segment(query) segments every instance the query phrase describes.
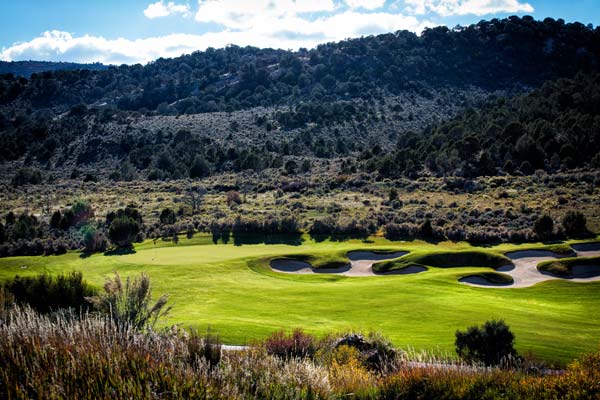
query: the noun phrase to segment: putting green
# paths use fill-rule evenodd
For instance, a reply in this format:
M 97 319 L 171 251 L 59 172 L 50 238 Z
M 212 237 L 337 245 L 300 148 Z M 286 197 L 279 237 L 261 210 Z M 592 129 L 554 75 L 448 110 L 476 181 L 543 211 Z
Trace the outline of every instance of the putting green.
M 46 271 L 50 273 L 81 270 L 88 281 L 99 286 L 115 271 L 127 276 L 144 271 L 151 276 L 155 295 L 169 293 L 173 312 L 165 323 L 204 328 L 210 326 L 226 343 L 240 344 L 267 336 L 274 330 L 300 327 L 309 332 L 319 334 L 345 330 L 381 331 L 398 346 L 453 354 L 454 331 L 493 318 L 503 318 L 515 332 L 518 351 L 524 353 L 531 352 L 548 361 L 566 361 L 585 351 L 596 350 L 600 342 L 600 321 L 597 311 L 600 306 L 600 283 L 545 282 L 529 288 L 496 290 L 466 286 L 457 281 L 462 275 L 494 271 L 489 268 L 432 268 L 420 274 L 364 277 L 360 278 L 319 274 L 299 275 L 275 273 L 268 266 L 269 259 L 276 257 L 309 254 L 317 259 L 338 260 L 351 250 L 404 250 L 413 252 L 475 250 L 500 254 L 505 251 L 537 247 L 530 245 L 504 245 L 488 248 L 477 248 L 464 243 L 390 242 L 381 238 L 373 238 L 367 242 L 352 240 L 341 242 L 326 241 L 317 243 L 304 236 L 302 245 L 258 244 L 236 246 L 232 244 L 213 244 L 208 236 L 198 236 L 190 240 L 181 239 L 179 244 L 147 241 L 138 245 L 134 254 L 107 256 L 99 254 L 83 259 L 76 251 L 61 256 L 39 257 L 19 257 L 0 259 L 0 281 L 18 274 L 25 275 Z

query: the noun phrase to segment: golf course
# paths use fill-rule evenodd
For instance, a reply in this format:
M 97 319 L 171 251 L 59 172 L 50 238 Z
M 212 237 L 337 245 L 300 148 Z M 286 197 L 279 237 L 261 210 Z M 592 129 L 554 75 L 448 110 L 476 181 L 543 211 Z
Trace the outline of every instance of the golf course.
M 511 262 L 510 253 L 535 250 L 544 255 L 551 251 L 558 256 L 573 256 L 572 242 L 548 245 L 533 244 L 475 247 L 463 242 L 430 243 L 421 241 L 393 242 L 376 236 L 366 240 L 316 241 L 305 235 L 287 245 L 283 239 L 276 244 L 215 244 L 209 235 L 197 235 L 191 239 L 182 238 L 178 243 L 148 240 L 135 245 L 135 250 L 125 254 L 96 254 L 86 257 L 75 250 L 59 256 L 13 257 L 0 259 L 0 280 L 46 272 L 54 274 L 80 270 L 88 282 L 99 288 L 116 271 L 124 278 L 146 272 L 151 279 L 154 297 L 168 292 L 171 312 L 163 324 L 212 330 L 227 344 L 246 344 L 265 337 L 277 330 L 289 330 L 300 327 L 307 332 L 319 335 L 343 331 L 377 331 L 386 335 L 399 347 L 447 355 L 454 354 L 454 332 L 490 319 L 504 319 L 515 333 L 517 350 L 522 354 L 533 353 L 536 357 L 551 362 L 565 362 L 584 352 L 596 350 L 599 345 L 600 319 L 594 318 L 600 305 L 600 282 L 575 282 L 557 277 L 526 287 L 475 287 L 460 281 L 468 275 L 502 282 L 503 271 Z M 272 260 L 296 260 L 310 266 L 316 273 L 288 273 L 272 269 Z M 349 257 L 359 268 L 371 268 L 382 273 L 350 275 L 334 271 L 349 263 Z M 357 258 L 370 251 L 379 258 L 367 264 Z M 406 267 L 408 273 L 393 273 Z M 386 254 L 398 258 L 387 260 Z

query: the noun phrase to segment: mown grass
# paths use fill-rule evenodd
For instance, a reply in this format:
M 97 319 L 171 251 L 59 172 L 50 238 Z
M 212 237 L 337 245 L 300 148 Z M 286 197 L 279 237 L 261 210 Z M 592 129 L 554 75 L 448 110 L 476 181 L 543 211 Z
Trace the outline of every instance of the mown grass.
M 592 257 L 583 257 L 565 258 L 557 260 L 553 260 L 540 263 L 537 268 L 541 271 L 548 272 L 560 276 L 569 276 L 572 272 L 572 268 L 577 265 L 586 266 L 600 266 L 600 256 L 594 256 Z
M 373 269 L 378 272 L 387 272 L 406 268 L 415 265 L 426 267 L 430 266 L 439 268 L 476 267 L 490 268 L 495 269 L 511 263 L 510 259 L 502 255 L 489 251 L 482 251 L 465 250 L 459 251 L 443 252 L 445 251 L 412 252 L 399 258 L 374 264 Z
M 498 254 L 508 251 L 527 249 L 527 245 L 476 248 L 464 243 L 391 242 L 378 237 L 370 238 L 369 243 L 358 240 L 313 242 L 306 236 L 301 246 L 279 244 L 269 245 L 261 244 L 237 246 L 211 243 L 210 238 L 198 236 L 189 241 L 183 238 L 178 244 L 160 243 L 155 247 L 151 241 L 136 246 L 137 253 L 119 256 L 94 255 L 83 259 L 76 251 L 60 256 L 38 257 L 20 257 L 0 259 L 0 280 L 47 271 L 52 274 L 80 270 L 91 284 L 100 287 L 115 270 L 124 277 L 146 271 L 153 282 L 155 295 L 169 293 L 173 312 L 165 323 L 196 327 L 202 330 L 209 326 L 228 344 L 241 344 L 268 336 L 273 331 L 301 327 L 310 333 L 319 335 L 344 330 L 381 331 L 398 346 L 425 350 L 453 353 L 454 331 L 494 318 L 503 318 L 515 332 L 520 353 L 533 352 L 545 360 L 561 362 L 597 348 L 600 321 L 589 317 L 595 313 L 600 303 L 600 283 L 546 282 L 530 288 L 495 290 L 471 287 L 458 283 L 461 276 L 486 272 L 477 267 L 451 268 L 430 267 L 428 271 L 421 274 L 365 277 L 358 278 L 327 274 L 296 275 L 273 272 L 269 266 L 270 259 L 300 255 L 310 255 L 324 260 L 344 256 L 351 250 L 404 250 L 424 254 L 428 251 L 483 251 Z

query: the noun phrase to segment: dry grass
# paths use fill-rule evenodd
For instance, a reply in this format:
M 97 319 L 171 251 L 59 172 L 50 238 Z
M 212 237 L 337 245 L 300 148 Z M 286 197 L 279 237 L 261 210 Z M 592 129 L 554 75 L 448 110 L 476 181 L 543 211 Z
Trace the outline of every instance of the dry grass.
M 167 399 L 214 398 L 239 399 L 254 398 L 277 399 L 392 398 L 401 399 L 424 398 L 469 399 L 482 398 L 531 399 L 593 399 L 600 395 L 600 353 L 591 354 L 574 361 L 564 373 L 550 375 L 524 371 L 489 369 L 440 363 L 420 365 L 404 360 L 392 370 L 377 372 L 367 369 L 356 349 L 346 346 L 336 347 L 325 362 L 306 358 L 282 358 L 270 355 L 259 347 L 239 352 L 225 352 L 217 364 L 211 365 L 205 358 L 192 358 L 190 342 L 199 339 L 176 327 L 164 332 L 139 332 L 130 327 L 116 326 L 111 320 L 93 316 L 74 318 L 66 314 L 42 316 L 29 309 L 3 309 L 0 320 L 0 398 L 140 398 Z M 443 361 L 420 354 L 420 361 Z

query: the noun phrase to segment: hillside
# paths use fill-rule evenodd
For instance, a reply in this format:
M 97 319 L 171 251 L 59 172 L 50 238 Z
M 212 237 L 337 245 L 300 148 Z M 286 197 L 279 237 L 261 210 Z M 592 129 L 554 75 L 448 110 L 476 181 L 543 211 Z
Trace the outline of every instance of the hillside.
M 537 85 L 549 79 L 572 76 L 579 70 L 597 70 L 599 66 L 600 42 L 600 29 L 592 29 L 581 24 L 549 19 L 537 21 L 530 17 L 495 19 L 451 30 L 446 27 L 427 29 L 420 36 L 404 31 L 325 44 L 310 50 L 289 51 L 231 46 L 221 49 L 211 49 L 172 59 L 159 59 L 147 65 L 111 67 L 106 71 L 65 71 L 43 74 L 26 81 L 4 78 L 0 87 L 0 103 L 26 105 L 34 107 L 68 107 L 81 102 L 88 104 L 112 104 L 120 109 L 165 114 L 229 111 L 254 107 L 296 103 L 310 100 L 327 103 L 339 100 L 379 98 L 383 93 L 396 95 L 409 91 L 425 93 L 430 89 L 448 85 L 460 87 L 474 86 L 490 89 Z
M 66 71 L 79 70 L 83 69 L 100 71 L 108 69 L 108 66 L 99 63 L 83 64 L 79 63 L 63 62 L 33 61 L 18 61 L 8 62 L 0 61 L 0 74 L 12 74 L 18 77 L 30 78 L 32 74 L 37 74 L 49 71 Z
M 337 160 L 342 163 L 341 174 L 363 172 L 382 177 L 437 175 L 479 176 L 508 173 L 529 174 L 538 169 L 554 172 L 576 168 L 597 168 L 598 132 L 598 71 L 600 64 L 600 30 L 560 20 L 510 17 L 451 30 L 444 27 L 425 30 L 421 36 L 400 32 L 343 41 L 296 52 L 231 46 L 141 65 L 110 67 L 106 71 L 66 70 L 36 74 L 27 79 L 4 75 L 0 81 L 0 170 L 16 184 L 39 181 L 36 172 L 18 170 L 23 167 L 43 168 L 45 177 L 86 177 L 94 179 L 130 180 L 134 177 L 155 180 L 197 178 L 228 172 L 280 170 L 293 174 L 309 171 L 316 160 Z M 517 96 L 550 81 L 527 96 Z

